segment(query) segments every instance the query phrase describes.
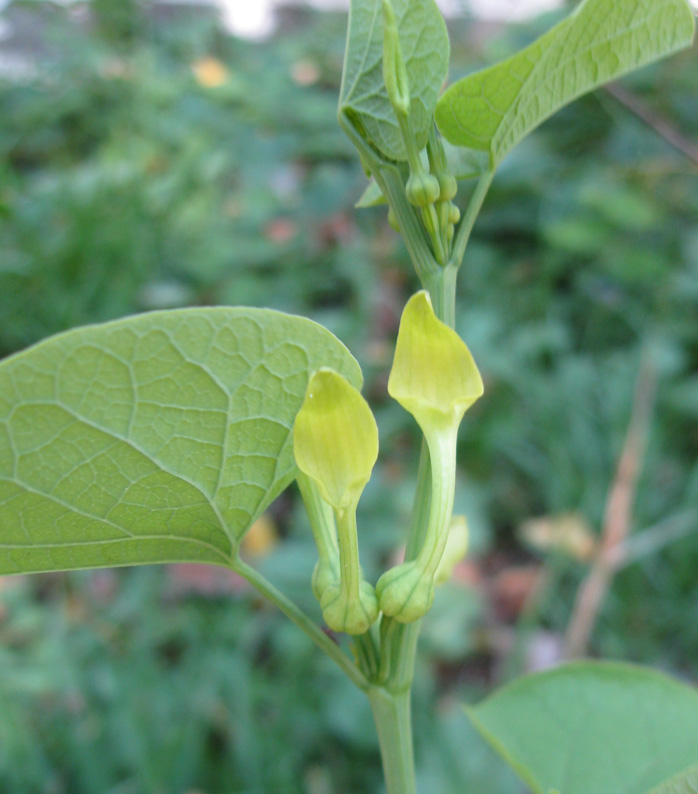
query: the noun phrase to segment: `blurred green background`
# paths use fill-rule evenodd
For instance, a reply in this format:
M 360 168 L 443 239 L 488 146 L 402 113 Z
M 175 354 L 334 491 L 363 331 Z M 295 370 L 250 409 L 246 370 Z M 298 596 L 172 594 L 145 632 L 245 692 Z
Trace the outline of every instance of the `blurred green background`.
M 579 589 L 604 526 L 628 525 L 626 552 L 596 618 L 589 654 L 645 663 L 698 681 L 698 90 L 698 57 L 689 51 L 574 103 L 528 139 L 502 166 L 475 232 L 459 282 L 459 328 L 484 373 L 486 394 L 464 421 L 457 509 L 469 515 L 471 554 L 440 593 L 426 624 L 414 705 L 421 790 L 433 794 L 518 794 L 523 789 L 472 733 L 459 706 L 514 675 L 559 660 Z M 287 11 L 278 35 L 260 44 L 233 39 L 208 10 L 181 5 L 102 0 L 64 6 L 15 0 L 2 14 L 6 38 L 0 41 L 0 355 L 6 356 L 54 332 L 150 309 L 217 304 L 266 306 L 307 315 L 327 325 L 355 352 L 363 367 L 381 431 L 381 459 L 359 510 L 363 565 L 374 580 L 399 547 L 414 484 L 418 441 L 410 417 L 386 398 L 385 387 L 401 306 L 417 285 L 401 242 L 387 225 L 384 210 L 353 210 L 366 178 L 334 119 L 346 20 L 342 14 Z M 174 566 L 0 580 L 0 791 L 9 794 L 331 794 L 382 791 L 379 758 L 368 706 L 299 632 L 224 571 Z M 252 562 L 316 616 L 309 585 L 315 549 L 292 489 L 253 530 L 245 551 Z M 465 19 L 452 24 L 453 76 L 503 57 L 552 23 L 554 16 L 504 30 Z M 627 498 L 618 515 L 608 508 L 612 493 Z

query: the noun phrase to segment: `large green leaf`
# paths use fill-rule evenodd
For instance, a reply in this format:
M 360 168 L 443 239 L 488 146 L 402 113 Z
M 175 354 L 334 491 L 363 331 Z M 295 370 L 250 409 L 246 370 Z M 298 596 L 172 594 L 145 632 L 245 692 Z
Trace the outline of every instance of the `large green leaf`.
M 332 367 L 360 387 L 361 375 L 357 362 L 332 334 L 311 321 L 266 310 L 216 308 L 154 313 L 61 334 L 0 363 L 0 574 L 182 560 L 226 564 L 251 523 L 295 475 L 291 431 L 311 373 L 322 365 Z
M 698 690 L 653 671 L 634 666 L 612 663 L 581 662 L 569 664 L 547 672 L 524 677 L 506 686 L 467 712 L 474 725 L 531 788 L 535 794 L 547 794 L 552 790 L 570 794 L 642 794 L 694 763 L 698 757 Z
M 689 769 L 685 770 L 674 777 L 670 780 L 657 787 L 647 794 L 698 794 L 698 766 L 694 766 Z
M 489 152 L 493 166 L 497 164 L 521 139 L 561 107 L 583 94 L 638 67 L 689 45 L 694 34 L 694 18 L 687 0 L 586 0 L 572 14 L 528 47 L 507 60 L 458 81 L 446 91 L 438 101 L 436 119 L 442 133 L 452 143 Z
M 392 160 L 403 161 L 407 158 L 397 119 L 388 98 L 383 76 L 383 17 L 381 0 L 351 0 L 344 68 L 339 107 L 340 113 L 346 114 L 365 136 L 383 155 Z M 393 0 L 402 51 L 406 66 L 411 96 L 411 120 L 420 148 L 425 148 L 439 92 L 447 76 L 449 60 L 449 40 L 444 20 L 434 0 Z

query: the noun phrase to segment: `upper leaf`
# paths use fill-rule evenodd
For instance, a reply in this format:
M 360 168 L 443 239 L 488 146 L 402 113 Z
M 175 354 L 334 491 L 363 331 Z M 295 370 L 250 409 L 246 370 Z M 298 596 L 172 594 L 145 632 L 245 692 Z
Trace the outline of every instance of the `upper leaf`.
M 693 15 L 687 0 L 585 0 L 574 13 L 528 47 L 507 60 L 456 82 L 439 99 L 436 114 L 437 123 L 444 136 L 454 144 L 488 151 L 493 167 L 525 136 L 561 107 L 583 94 L 638 67 L 690 45 L 694 31 Z
M 552 789 L 568 794 L 643 794 L 695 762 L 698 757 L 698 691 L 651 670 L 615 663 L 582 662 L 565 665 L 551 671 L 524 677 L 506 686 L 467 712 L 474 725 L 531 788 L 535 794 L 548 794 Z
M 685 770 L 661 785 L 653 789 L 647 794 L 698 794 L 698 766 L 694 766 L 689 769 Z
M 0 363 L 0 574 L 183 560 L 225 564 L 249 526 L 295 475 L 291 431 L 312 371 L 329 365 L 360 387 L 361 369 L 343 345 L 330 333 L 311 321 L 266 310 L 217 308 L 154 313 L 61 334 Z
M 383 72 L 383 17 L 381 0 L 351 0 L 343 76 L 340 96 L 339 111 L 348 115 L 374 147 L 390 160 L 405 161 L 407 156 L 397 120 L 386 91 Z M 426 146 L 438 95 L 447 76 L 449 60 L 449 43 L 445 22 L 434 0 L 393 0 L 401 47 L 407 71 L 411 101 L 411 121 L 420 150 Z

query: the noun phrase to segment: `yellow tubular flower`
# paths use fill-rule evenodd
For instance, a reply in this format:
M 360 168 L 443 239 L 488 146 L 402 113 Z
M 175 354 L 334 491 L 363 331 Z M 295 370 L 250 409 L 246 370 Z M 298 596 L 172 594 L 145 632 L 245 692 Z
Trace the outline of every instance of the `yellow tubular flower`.
M 376 588 L 381 611 L 403 622 L 412 622 L 427 613 L 433 601 L 435 580 L 448 539 L 454 501 L 457 435 L 460 422 L 465 412 L 483 393 L 482 379 L 467 347 L 454 331 L 436 318 L 427 292 L 419 292 L 409 300 L 403 313 L 388 388 L 390 395 L 415 417 L 426 439 L 430 454 L 432 477 L 432 492 L 429 517 L 423 545 L 416 558 L 390 570 L 381 577 Z
M 378 607 L 374 589 L 361 577 L 356 522 L 356 508 L 362 492 L 369 479 L 378 454 L 378 430 L 371 410 L 359 392 L 337 373 L 327 368 L 313 374 L 308 386 L 305 399 L 294 425 L 294 452 L 298 469 L 316 485 L 320 495 L 333 509 L 336 521 L 339 546 L 339 580 L 333 580 L 333 566 L 323 563 L 315 580 L 315 593 L 319 596 L 324 618 L 331 629 L 352 634 L 365 633 L 378 616 Z

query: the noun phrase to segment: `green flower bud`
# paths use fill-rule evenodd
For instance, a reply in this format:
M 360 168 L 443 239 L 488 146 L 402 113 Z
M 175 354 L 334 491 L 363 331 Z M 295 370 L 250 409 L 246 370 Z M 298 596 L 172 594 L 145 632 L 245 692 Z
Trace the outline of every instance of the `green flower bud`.
M 426 576 L 422 566 L 416 561 L 412 561 L 394 567 L 381 576 L 376 587 L 376 591 L 381 609 L 385 614 L 405 623 L 413 622 L 424 616 L 430 610 L 434 597 L 434 583 L 431 577 Z
M 422 207 L 427 207 L 433 204 L 439 199 L 440 193 L 440 188 L 439 183 L 436 177 L 423 171 L 411 172 L 406 187 L 406 193 L 408 200 L 413 206 Z
M 365 633 L 378 617 L 378 602 L 373 588 L 367 581 L 362 581 L 359 586 L 358 597 L 349 597 L 340 584 L 330 584 L 324 592 L 321 601 L 323 617 L 329 628 L 337 632 L 343 632 L 354 635 Z
M 337 585 L 340 580 L 338 560 L 320 559 L 314 569 L 311 582 L 312 591 L 316 599 L 321 602 L 324 594 L 330 586 Z
M 436 174 L 440 187 L 440 195 L 439 197 L 441 201 L 452 201 L 457 194 L 458 187 L 456 178 L 452 174 L 441 172 Z
M 400 229 L 399 222 L 397 216 L 391 207 L 388 211 L 388 222 L 391 228 L 396 232 L 400 233 Z
M 449 215 L 448 220 L 451 225 L 455 225 L 459 222 L 461 217 L 461 213 L 459 209 L 454 203 L 449 206 Z

